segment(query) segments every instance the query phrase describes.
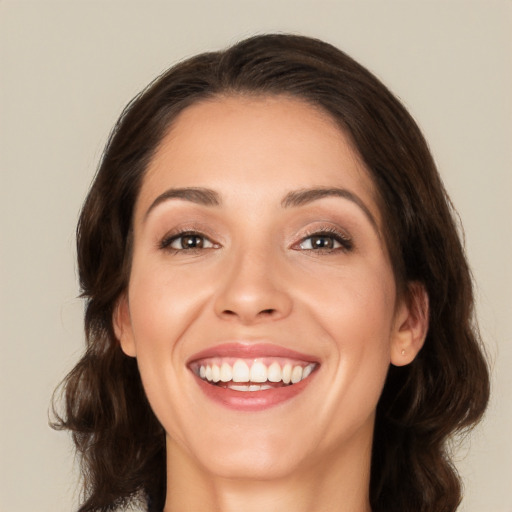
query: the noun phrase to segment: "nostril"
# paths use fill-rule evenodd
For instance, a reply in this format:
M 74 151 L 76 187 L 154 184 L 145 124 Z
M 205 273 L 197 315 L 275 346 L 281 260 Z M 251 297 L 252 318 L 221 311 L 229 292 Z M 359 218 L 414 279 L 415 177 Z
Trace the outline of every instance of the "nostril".
M 265 309 L 258 312 L 257 315 L 260 316 L 271 316 L 276 313 L 276 309 L 270 308 L 269 309 Z M 238 315 L 235 311 L 225 309 L 222 313 L 223 315 L 230 316 L 238 316 Z

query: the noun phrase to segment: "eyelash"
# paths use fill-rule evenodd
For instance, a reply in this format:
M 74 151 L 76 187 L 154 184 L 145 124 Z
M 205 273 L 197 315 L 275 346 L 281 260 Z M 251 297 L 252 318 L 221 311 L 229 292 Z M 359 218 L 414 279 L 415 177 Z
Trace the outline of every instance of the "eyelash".
M 292 248 L 299 250 L 321 253 L 331 253 L 339 251 L 345 252 L 349 252 L 353 250 L 353 241 L 348 235 L 330 226 L 315 229 L 308 233 L 298 242 Z M 339 244 L 339 247 L 323 248 L 319 247 L 315 249 L 314 248 L 306 249 L 300 247 L 304 242 L 315 237 L 318 238 L 328 238 Z
M 339 251 L 346 252 L 350 252 L 353 248 L 353 241 L 349 236 L 330 226 L 313 230 L 301 238 L 301 240 L 293 245 L 291 249 L 298 250 L 309 251 L 326 254 Z M 171 252 L 175 254 L 185 251 L 191 253 L 212 249 L 221 247 L 220 245 L 214 242 L 203 233 L 197 230 L 191 229 L 171 233 L 165 236 L 158 244 L 159 249 Z M 187 247 L 176 248 L 170 247 L 173 243 L 186 237 L 195 237 L 202 240 L 202 243 L 208 243 L 212 245 L 208 247 Z M 332 240 L 334 244 L 338 243 L 340 247 L 333 247 L 325 248 L 321 247 L 304 249 L 301 245 L 311 238 L 324 238 Z
M 191 253 L 221 247 L 198 230 L 190 229 L 168 234 L 158 243 L 159 249 L 171 252 L 175 254 L 184 251 Z M 202 240 L 204 245 L 205 241 L 211 244 L 211 247 L 193 247 L 185 248 L 187 247 L 176 248 L 170 247 L 174 242 L 187 237 L 195 237 Z

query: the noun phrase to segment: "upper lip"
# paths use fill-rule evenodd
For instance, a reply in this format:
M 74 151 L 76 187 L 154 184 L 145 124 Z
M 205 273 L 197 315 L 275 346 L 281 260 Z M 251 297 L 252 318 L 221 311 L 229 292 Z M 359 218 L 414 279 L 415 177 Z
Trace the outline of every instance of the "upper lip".
M 294 359 L 309 362 L 319 363 L 318 359 L 314 356 L 296 351 L 291 349 L 270 343 L 255 343 L 233 342 L 229 342 L 210 347 L 195 354 L 189 358 L 187 364 L 190 364 L 197 360 L 218 357 L 228 357 L 244 359 L 253 359 L 267 357 L 276 357 Z

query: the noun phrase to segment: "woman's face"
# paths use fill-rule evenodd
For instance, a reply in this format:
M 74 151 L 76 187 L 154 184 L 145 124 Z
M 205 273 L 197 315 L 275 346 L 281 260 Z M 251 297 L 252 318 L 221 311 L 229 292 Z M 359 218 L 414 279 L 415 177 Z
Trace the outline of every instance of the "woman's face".
M 369 453 L 376 407 L 390 362 L 405 363 L 413 356 L 401 354 L 406 341 L 408 309 L 397 301 L 396 288 L 373 183 L 348 138 L 327 115 L 299 100 L 277 97 L 222 97 L 193 105 L 181 113 L 162 142 L 148 168 L 135 208 L 133 260 L 127 296 L 121 300 L 114 316 L 115 329 L 125 353 L 137 358 L 143 384 L 152 408 L 167 432 L 168 454 L 187 460 L 206 473 L 229 477 L 271 478 Z

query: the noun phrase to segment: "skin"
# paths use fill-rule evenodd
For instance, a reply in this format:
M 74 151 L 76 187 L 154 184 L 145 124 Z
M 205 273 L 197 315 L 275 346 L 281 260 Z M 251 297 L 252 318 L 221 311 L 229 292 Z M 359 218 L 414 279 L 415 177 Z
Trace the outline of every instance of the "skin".
M 415 285 L 412 301 L 399 300 L 373 184 L 350 140 L 328 115 L 301 101 L 287 97 L 222 97 L 197 103 L 181 113 L 162 142 L 148 168 L 135 208 L 133 261 L 127 294 L 120 299 L 113 318 L 116 334 L 126 354 L 136 357 L 147 396 L 167 435 L 168 488 L 165 512 L 184 510 L 221 511 L 369 511 L 369 473 L 375 411 L 390 363 L 400 365 L 410 363 L 421 348 L 427 330 L 425 293 Z M 237 411 L 216 403 L 204 395 L 186 363 L 200 351 L 230 340 L 248 343 L 265 342 L 312 355 L 321 363 L 305 389 L 291 400 L 257 412 Z M 293 190 L 335 187 L 349 192 L 351 196 L 325 196 L 297 206 L 282 206 L 283 198 Z M 161 198 L 167 190 L 186 187 L 204 187 L 217 193 L 221 205 L 203 205 L 187 198 Z M 182 239 L 173 238 L 180 230 L 200 232 L 203 249 L 180 249 Z M 323 239 L 332 249 L 311 249 L 311 234 L 328 230 Z

